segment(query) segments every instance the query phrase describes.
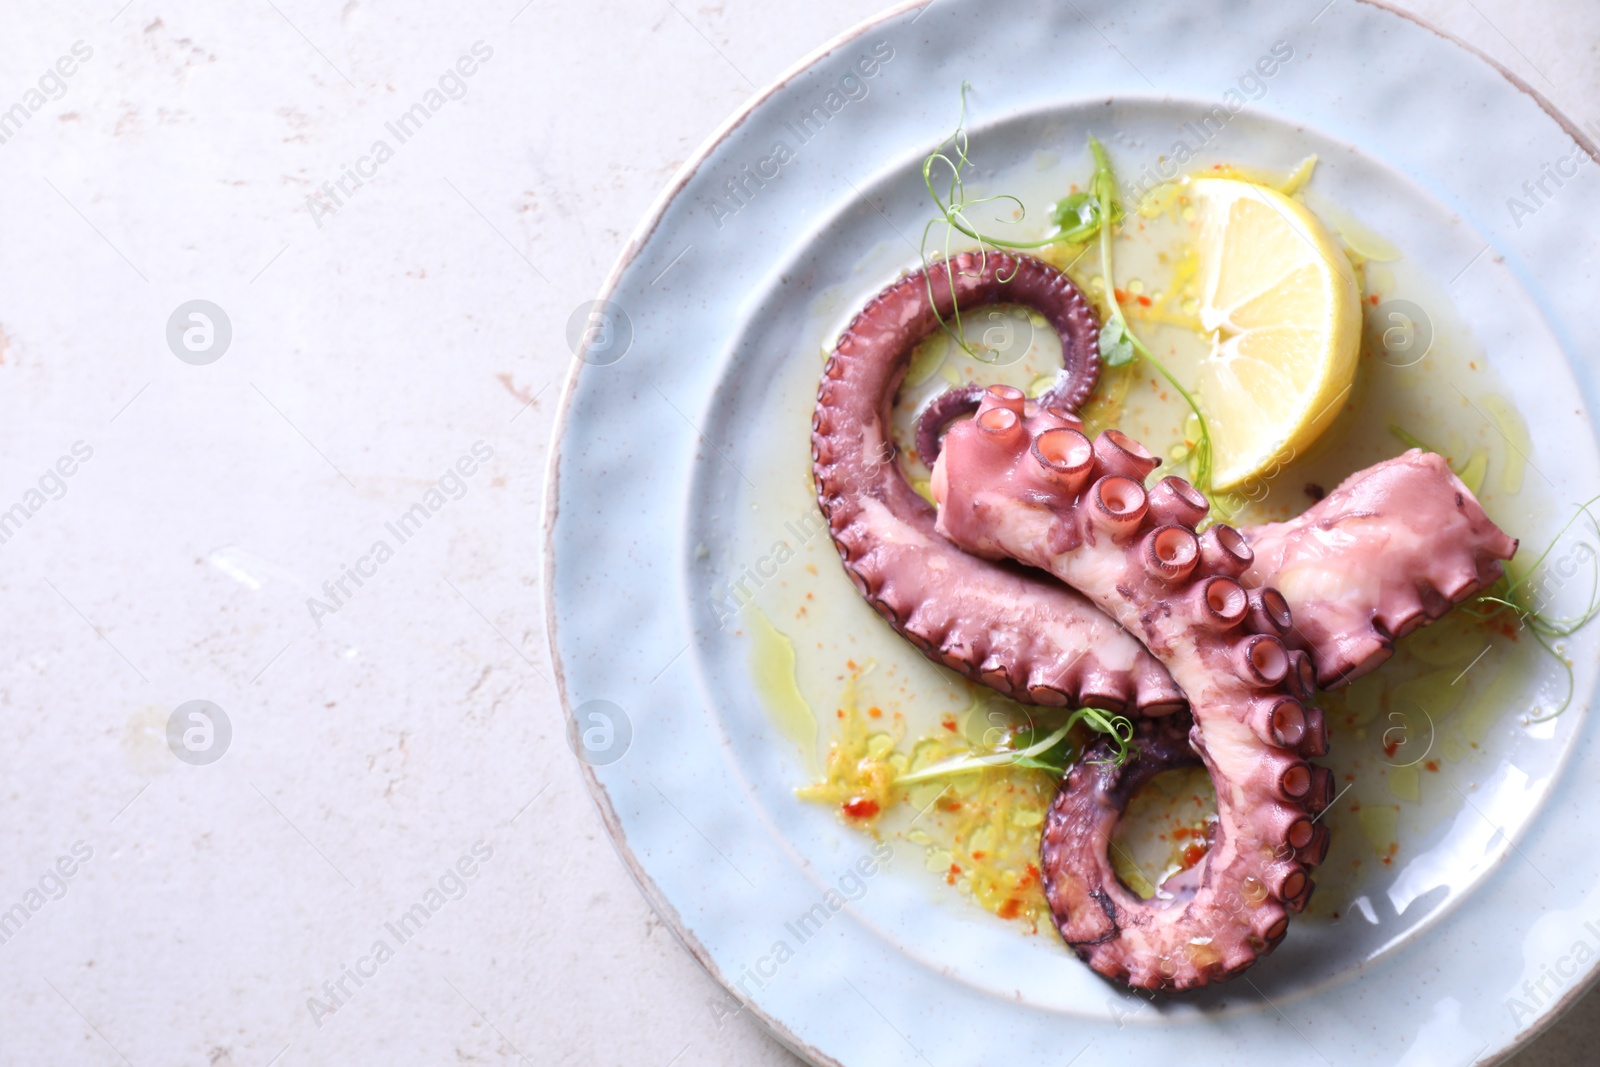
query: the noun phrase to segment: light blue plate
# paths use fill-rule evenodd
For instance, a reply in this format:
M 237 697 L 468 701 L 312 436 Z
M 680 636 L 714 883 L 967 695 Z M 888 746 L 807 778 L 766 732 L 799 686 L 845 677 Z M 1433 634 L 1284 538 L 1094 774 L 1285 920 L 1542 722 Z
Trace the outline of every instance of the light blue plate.
M 1151 1062 L 1459 1065 L 1495 1061 L 1528 1038 L 1588 986 L 1600 956 L 1600 755 L 1584 725 L 1598 657 L 1591 634 L 1571 644 L 1580 698 L 1556 724 L 1530 731 L 1508 714 L 1415 861 L 1365 889 L 1366 919 L 1295 925 L 1282 949 L 1237 981 L 1193 996 L 1147 999 L 1101 982 L 1046 932 L 1034 938 L 931 889 L 918 850 L 891 836 L 880 850 L 791 792 L 811 774 L 807 754 L 770 719 L 750 677 L 748 618 L 724 619 L 728 586 L 744 576 L 815 592 L 843 620 L 829 640 L 915 672 L 922 661 L 858 602 L 806 497 L 809 418 L 823 348 L 864 299 L 911 265 L 929 208 L 918 171 L 923 155 L 950 131 L 961 81 L 974 84 L 968 121 L 975 156 L 1001 171 L 1078 155 L 1091 130 L 1109 142 L 1123 179 L 1138 178 L 1183 140 L 1197 156 L 1283 168 L 1317 151 L 1316 190 L 1398 244 L 1466 324 L 1531 427 L 1530 473 L 1559 505 L 1586 498 L 1600 485 L 1600 458 L 1585 409 L 1599 361 L 1591 221 L 1600 217 L 1600 166 L 1576 162 L 1591 141 L 1515 79 L 1465 48 L 1387 9 L 1360 2 L 1031 3 L 942 0 L 893 10 L 809 57 L 711 137 L 656 204 L 620 259 L 591 318 L 575 317 L 570 335 L 588 341 L 564 392 L 549 481 L 545 585 L 553 658 L 589 786 L 618 849 L 649 899 L 698 959 L 799 1054 L 828 1065 Z M 1554 530 L 1544 514 L 1506 523 L 1536 547 Z M 773 562 L 778 540 L 798 555 Z

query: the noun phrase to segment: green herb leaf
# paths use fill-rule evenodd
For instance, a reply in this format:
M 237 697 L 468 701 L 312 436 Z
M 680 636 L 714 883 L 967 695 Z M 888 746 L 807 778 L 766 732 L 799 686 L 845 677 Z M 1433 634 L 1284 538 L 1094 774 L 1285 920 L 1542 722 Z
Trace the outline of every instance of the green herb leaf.
M 1072 194 L 1053 205 L 1051 215 L 1059 231 L 1052 238 L 1065 243 L 1078 244 L 1086 243 L 1098 236 L 1106 218 L 1100 198 L 1088 190 Z M 1121 221 L 1122 213 L 1120 205 L 1113 201 L 1111 219 L 1113 226 Z
M 1016 208 L 1014 219 L 995 218 L 1008 224 L 1020 223 L 1026 211 L 1020 199 L 1002 194 L 967 200 L 962 176 L 970 161 L 964 123 L 966 94 L 971 85 L 961 83 L 961 111 L 955 131 L 924 158 L 923 179 L 939 215 L 925 225 L 920 248 L 925 274 L 928 298 L 941 329 L 967 354 L 980 361 L 991 362 L 964 340 L 960 303 L 952 299 L 952 325 L 938 309 L 934 287 L 937 268 L 942 267 L 953 294 L 955 282 L 951 243 L 957 233 L 977 242 L 981 270 L 990 248 L 1033 249 L 1056 243 L 1084 243 L 1098 239 L 1108 308 L 1107 320 L 1100 334 L 1101 357 L 1108 366 L 1129 365 L 1137 356 L 1146 359 L 1178 391 L 1199 420 L 1199 438 L 1193 453 L 1193 484 L 1204 494 L 1211 497 L 1211 441 L 1205 417 L 1192 395 L 1132 332 L 1116 299 L 1111 240 L 1124 215 L 1109 154 L 1094 136 L 1088 139 L 1096 167 L 1088 189 L 1065 197 L 1051 208 L 1057 232 L 1041 240 L 1022 242 L 989 235 L 977 229 L 968 218 L 969 209 L 994 201 Z M 942 254 L 935 263 L 928 254 L 929 237 L 941 222 L 945 228 Z M 934 177 L 941 166 L 949 172 L 948 189 L 942 193 Z
M 1102 361 L 1108 366 L 1116 367 L 1130 363 L 1135 357 L 1134 343 L 1127 330 L 1125 323 L 1115 318 L 1108 317 L 1099 334 L 1099 350 Z
M 898 777 L 895 784 L 904 785 L 998 768 L 1017 768 L 1048 771 L 1057 777 L 1063 776 L 1082 754 L 1080 748 L 1067 738 L 1073 728 L 1081 724 L 1110 738 L 1114 751 L 1112 759 L 1094 762 L 1120 766 L 1137 754 L 1137 747 L 1131 743 L 1134 731 L 1131 719 L 1099 709 L 1086 707 L 1075 710 L 1061 727 L 1040 737 L 1037 728 L 1018 730 L 1013 739 L 1023 746 L 1012 745 L 960 755 Z
M 1019 761 L 1038 756 L 1064 739 L 1074 723 L 1070 718 L 1068 723 L 1038 742 L 1021 749 L 1005 747 L 953 757 L 917 771 L 899 776 L 896 780 L 896 785 L 906 785 L 937 778 L 977 772 L 988 768 L 1013 766 Z

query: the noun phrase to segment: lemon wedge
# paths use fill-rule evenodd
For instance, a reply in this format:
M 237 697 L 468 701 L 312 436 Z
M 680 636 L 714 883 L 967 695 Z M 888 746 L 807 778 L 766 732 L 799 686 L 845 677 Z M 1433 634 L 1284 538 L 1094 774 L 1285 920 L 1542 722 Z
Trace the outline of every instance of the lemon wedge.
M 1194 180 L 1187 190 L 1196 210 L 1201 325 L 1212 338 L 1212 351 L 1199 370 L 1199 392 L 1212 442 L 1213 486 L 1223 491 L 1272 474 L 1303 452 L 1332 423 L 1350 390 L 1356 368 L 1362 321 L 1359 290 L 1352 266 L 1325 226 L 1302 204 L 1271 189 L 1242 180 L 1209 178 Z

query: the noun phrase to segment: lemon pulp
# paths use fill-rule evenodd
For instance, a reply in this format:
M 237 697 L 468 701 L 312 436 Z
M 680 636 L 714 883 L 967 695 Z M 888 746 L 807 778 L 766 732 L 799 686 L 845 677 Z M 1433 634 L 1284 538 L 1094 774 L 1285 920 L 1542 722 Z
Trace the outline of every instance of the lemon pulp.
M 1196 212 L 1201 324 L 1212 339 L 1212 351 L 1199 370 L 1199 392 L 1212 442 L 1213 486 L 1224 491 L 1272 474 L 1298 456 L 1332 423 L 1350 390 L 1356 367 L 1361 328 L 1360 292 L 1352 266 L 1325 226 L 1302 204 L 1271 189 L 1236 179 L 1209 178 L 1192 181 L 1188 190 Z

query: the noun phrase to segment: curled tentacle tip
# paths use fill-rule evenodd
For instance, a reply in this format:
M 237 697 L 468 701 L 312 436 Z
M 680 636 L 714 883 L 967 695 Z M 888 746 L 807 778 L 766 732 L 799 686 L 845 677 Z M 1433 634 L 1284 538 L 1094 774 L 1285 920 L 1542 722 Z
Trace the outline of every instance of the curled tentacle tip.
M 946 391 L 928 403 L 918 417 L 915 427 L 915 447 L 918 456 L 927 467 L 932 467 L 940 455 L 942 435 L 947 427 L 956 420 L 972 415 L 978 407 L 983 390 L 977 383 L 970 383 Z

